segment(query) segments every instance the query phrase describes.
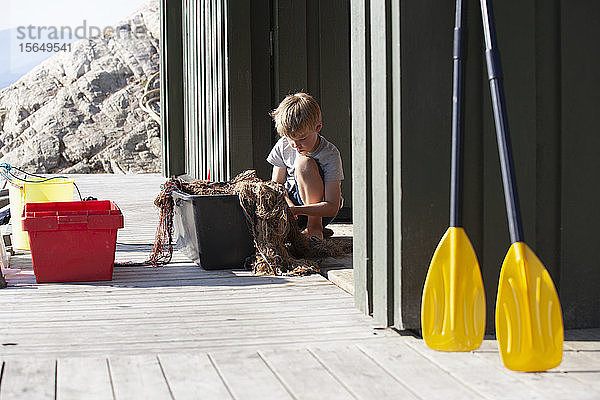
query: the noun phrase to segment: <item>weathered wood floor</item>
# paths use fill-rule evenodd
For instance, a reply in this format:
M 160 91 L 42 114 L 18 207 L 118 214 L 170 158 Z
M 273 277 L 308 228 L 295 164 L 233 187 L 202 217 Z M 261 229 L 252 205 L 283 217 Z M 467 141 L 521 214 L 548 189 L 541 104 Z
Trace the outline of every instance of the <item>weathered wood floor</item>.
M 563 399 L 600 399 L 600 330 L 568 331 L 562 366 L 546 373 L 527 374 L 510 372 L 501 365 L 495 341 L 487 339 L 480 350 L 470 353 L 441 353 L 428 350 L 420 339 L 377 328 L 373 321 L 354 309 L 352 297 L 320 276 L 298 278 L 256 277 L 244 271 L 203 271 L 177 251 L 173 263 L 164 268 L 117 267 L 111 282 L 68 284 L 35 284 L 28 254 L 14 256 L 11 267 L 21 270 L 7 277 L 10 287 L 0 291 L 0 399 L 397 399 L 402 398 L 439 399 Z M 134 176 L 75 176 L 83 196 L 91 195 L 116 201 L 124 213 L 126 227 L 118 233 L 117 261 L 142 261 L 150 250 L 158 217 L 151 203 L 164 179 L 156 175 Z

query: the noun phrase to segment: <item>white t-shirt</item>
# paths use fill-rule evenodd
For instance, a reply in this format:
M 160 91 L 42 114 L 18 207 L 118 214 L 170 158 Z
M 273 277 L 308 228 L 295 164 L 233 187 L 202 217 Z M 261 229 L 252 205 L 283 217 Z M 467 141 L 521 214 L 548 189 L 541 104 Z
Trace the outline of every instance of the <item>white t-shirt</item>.
M 306 154 L 306 156 L 313 158 L 324 172 L 323 178 L 324 182 L 343 180 L 344 178 L 340 153 L 336 146 L 326 140 L 323 136 L 319 135 L 320 139 L 320 143 L 316 150 L 312 153 Z M 296 158 L 299 154 L 296 149 L 292 148 L 286 137 L 281 137 L 275 145 L 268 156 L 267 161 L 271 164 L 278 167 L 286 168 L 287 172 L 285 187 L 288 191 L 296 184 L 295 175 L 295 164 Z

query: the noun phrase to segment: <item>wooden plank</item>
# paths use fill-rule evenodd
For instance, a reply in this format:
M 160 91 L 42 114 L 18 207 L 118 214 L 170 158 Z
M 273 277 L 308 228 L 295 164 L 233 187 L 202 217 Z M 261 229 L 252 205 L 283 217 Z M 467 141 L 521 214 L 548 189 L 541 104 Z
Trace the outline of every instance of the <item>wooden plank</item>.
M 235 338 L 261 338 L 273 336 L 285 336 L 290 335 L 285 328 L 293 328 L 296 334 L 315 334 L 319 332 L 326 334 L 332 334 L 337 329 L 355 333 L 367 337 L 375 334 L 386 335 L 382 332 L 375 331 L 365 326 L 358 326 L 357 321 L 353 320 L 328 323 L 311 320 L 302 324 L 289 323 L 285 324 L 241 324 L 231 323 L 221 327 L 217 324 L 207 327 L 200 321 L 192 326 L 179 324 L 172 328 L 172 333 L 160 326 L 139 326 L 140 332 L 131 332 L 136 326 L 132 324 L 119 327 L 112 330 L 92 327 L 79 329 L 75 326 L 55 330 L 51 329 L 40 330 L 37 335 L 33 332 L 19 334 L 19 330 L 3 333 L 3 342 L 8 343 L 16 343 L 19 348 L 35 344 L 43 345 L 57 343 L 79 345 L 93 345 L 94 340 L 98 340 L 108 343 L 115 342 L 119 343 L 124 342 L 146 341 L 151 337 L 158 342 L 164 340 L 177 340 L 186 341 L 190 340 L 190 335 L 201 335 L 201 340 L 218 340 L 219 336 L 225 340 Z M 17 349 L 10 348 L 2 352 L 10 352 Z M 246 335 L 239 331 L 242 327 Z
M 598 399 L 598 393 L 592 391 L 589 387 L 582 384 L 575 379 L 564 373 L 554 373 L 550 372 L 538 373 L 524 373 L 508 371 L 502 364 L 499 355 L 492 353 L 483 352 L 479 353 L 474 353 L 478 357 L 487 360 L 492 367 L 497 371 L 499 370 L 506 373 L 509 373 L 521 382 L 524 386 L 528 386 L 546 395 L 546 398 L 551 399 L 577 398 L 578 399 Z
M 390 55 L 391 61 L 391 105 L 392 131 L 391 150 L 393 162 L 391 168 L 392 177 L 391 182 L 392 186 L 390 190 L 392 199 L 390 206 L 392 210 L 391 226 L 393 238 L 392 246 L 393 256 L 392 264 L 394 281 L 393 285 L 393 318 L 395 327 L 401 329 L 405 328 L 403 320 L 403 306 L 406 302 L 401 297 L 410 298 L 404 291 L 401 283 L 406 281 L 403 275 L 402 252 L 402 170 L 401 166 L 402 154 L 402 117 L 401 56 L 401 2 L 390 2 L 391 23 L 390 27 L 391 43 Z
M 83 330 L 79 334 L 66 334 L 60 336 L 44 331 L 37 338 L 31 335 L 21 338 L 17 335 L 6 335 L 3 339 L 5 346 L 0 353 L 4 355 L 20 354 L 24 352 L 64 352 L 65 356 L 88 349 L 93 352 L 105 349 L 117 354 L 121 345 L 121 350 L 143 348 L 169 349 L 197 347 L 202 348 L 258 345 L 262 343 L 285 343 L 300 339 L 305 341 L 311 338 L 318 338 L 322 340 L 334 340 L 338 337 L 362 339 L 373 339 L 390 335 L 371 330 L 354 328 L 351 324 L 335 324 L 314 329 L 314 323 L 304 327 L 298 327 L 291 325 L 287 330 L 283 327 L 276 328 L 243 326 L 222 329 L 214 328 L 207 331 L 201 328 L 179 328 L 172 334 L 165 330 L 151 329 L 145 329 L 138 333 L 131 333 L 127 330 L 122 329 L 116 332 L 105 332 L 99 333 L 89 329 Z M 128 330 L 133 330 L 136 326 L 130 326 Z M 80 335 L 87 335 L 87 338 L 81 338 Z
M 117 355 L 126 354 L 148 354 L 166 352 L 201 351 L 211 351 L 227 349 L 232 350 L 243 348 L 249 349 L 278 348 L 285 346 L 296 347 L 301 344 L 306 345 L 317 342 L 322 343 L 334 343 L 340 341 L 377 341 L 379 336 L 361 331 L 352 331 L 336 329 L 327 329 L 325 330 L 314 330 L 305 334 L 282 333 L 247 337 L 242 336 L 220 339 L 218 336 L 204 339 L 184 338 L 167 338 L 163 340 L 156 340 L 148 338 L 126 341 L 106 341 L 72 345 L 51 343 L 31 345 L 10 346 L 10 353 L 2 349 L 0 356 L 5 358 L 12 357 L 32 356 L 67 357 Z
M 589 352 L 599 351 L 600 344 L 598 340 L 589 340 L 587 341 L 569 341 L 564 344 L 565 348 L 571 350 Z
M 258 305 L 253 308 L 258 308 L 263 304 L 268 307 L 277 307 L 279 302 L 276 291 L 268 296 L 266 300 L 262 300 L 251 292 L 246 296 L 230 296 L 230 292 L 225 292 L 225 298 L 220 298 L 217 291 L 216 295 L 209 294 L 204 298 L 188 295 L 178 301 L 170 296 L 145 296 L 141 295 L 132 297 L 123 296 L 118 300 L 103 305 L 98 299 L 80 299 L 81 304 L 76 303 L 62 302 L 54 298 L 47 298 L 48 304 L 35 304 L 21 309 L 11 306 L 5 313 L 14 313 L 17 317 L 17 311 L 42 311 L 65 312 L 64 307 L 72 306 L 74 310 L 85 310 L 100 304 L 100 309 L 115 309 L 133 307 L 142 309 L 147 308 L 154 308 L 152 302 L 165 301 L 183 307 L 194 305 L 197 300 L 199 307 L 211 309 L 222 305 L 226 305 L 252 307 L 252 304 L 244 304 L 245 300 L 256 300 Z M 289 298 L 290 304 L 285 304 L 281 301 L 283 307 L 289 307 L 307 302 L 327 304 L 328 300 L 340 306 L 352 306 L 352 299 L 344 296 L 340 298 L 335 292 L 324 294 L 320 296 L 310 293 L 288 293 L 283 292 L 280 297 Z M 156 304 L 156 308 L 166 308 L 169 304 Z
M 217 352 L 209 354 L 216 368 L 234 398 L 239 400 L 248 399 L 261 399 L 265 400 L 274 399 L 290 399 L 292 398 L 281 383 L 261 358 L 255 351 L 239 351 L 228 353 Z
M 220 153 L 227 157 L 228 169 L 226 179 L 230 179 L 247 169 L 254 168 L 253 149 L 252 91 L 251 20 L 251 3 L 246 1 L 237 1 L 228 5 L 226 9 L 227 13 L 226 20 L 222 21 L 226 28 L 227 50 L 222 56 L 226 58 L 228 64 L 226 70 L 229 76 L 223 78 L 223 84 L 227 83 L 227 87 L 220 88 L 223 99 L 223 106 L 222 115 L 228 118 L 226 125 L 227 131 L 223 130 L 223 140 L 227 142 Z M 255 149 L 262 153 L 267 149 Z M 221 0 L 219 4 L 226 3 Z M 262 132 L 265 136 L 268 132 Z M 265 113 L 269 110 L 265 109 Z
M 267 283 L 255 286 L 251 284 L 241 285 L 217 286 L 213 287 L 206 282 L 205 285 L 182 285 L 139 287 L 131 285 L 127 287 L 76 286 L 64 287 L 53 287 L 48 290 L 41 290 L 37 292 L 41 298 L 54 299 L 60 296 L 91 297 L 100 298 L 105 297 L 118 296 L 126 298 L 134 296 L 142 297 L 153 296 L 171 296 L 180 292 L 185 297 L 190 297 L 195 291 L 200 296 L 209 296 L 215 298 L 226 297 L 239 292 L 241 296 L 256 292 L 264 291 L 268 293 L 278 292 L 282 294 L 303 293 L 312 294 L 311 291 L 322 289 L 327 292 L 327 286 L 340 293 L 340 298 L 351 301 L 351 296 L 329 283 L 302 284 L 286 283 Z M 33 299 L 30 293 L 26 293 L 22 290 L 34 287 L 32 286 L 24 286 L 20 287 L 10 287 L 2 291 L 8 296 L 5 298 L 26 299 Z
M 339 322 L 352 321 L 359 324 L 372 327 L 372 321 L 357 313 L 351 313 L 345 309 L 339 310 L 333 309 L 318 315 L 313 315 L 309 312 L 300 313 L 294 312 L 286 313 L 282 315 L 278 314 L 276 319 L 273 318 L 273 313 L 269 312 L 260 314 L 234 315 L 216 315 L 207 318 L 201 315 L 191 313 L 187 315 L 174 315 L 154 317 L 149 321 L 147 317 L 137 317 L 114 320 L 107 319 L 89 320 L 80 317 L 72 320 L 52 321 L 39 322 L 35 321 L 11 322 L 10 327 L 1 332 L 9 332 L 17 329 L 21 334 L 25 334 L 28 330 L 38 329 L 39 331 L 46 330 L 58 330 L 62 328 L 72 328 L 76 325 L 80 329 L 92 329 L 96 327 L 105 327 L 109 325 L 114 329 L 123 329 L 128 326 L 142 326 L 146 327 L 159 326 L 167 324 L 171 326 L 178 324 L 184 326 L 196 324 L 202 324 L 206 326 L 216 326 L 225 321 L 241 326 L 252 325 L 277 324 L 282 326 L 306 323 L 310 321 L 316 324 L 334 320 Z
M 414 339 L 406 342 L 409 346 L 438 366 L 447 373 L 455 378 L 466 386 L 488 399 L 506 399 L 510 398 L 547 399 L 546 395 L 531 388 L 523 386 L 521 382 L 512 375 L 495 370 L 489 365 L 488 361 L 475 356 L 470 352 L 441 352 L 432 350 L 426 347 L 423 341 Z
M 107 327 L 107 321 L 115 321 L 109 325 L 118 330 L 120 326 L 133 324 L 148 326 L 159 325 L 167 323 L 186 325 L 200 323 L 210 326 L 226 322 L 239 325 L 252 324 L 256 325 L 265 324 L 300 324 L 309 322 L 344 321 L 350 321 L 367 327 L 376 327 L 373 321 L 350 308 L 333 308 L 314 314 L 308 310 L 300 310 L 277 314 L 277 318 L 273 318 L 273 311 L 251 312 L 240 314 L 235 312 L 227 313 L 220 313 L 216 312 L 208 316 L 195 312 L 191 310 L 184 314 L 169 314 L 165 315 L 161 313 L 154 315 L 149 320 L 148 316 L 136 315 L 129 317 L 125 316 L 118 319 L 111 319 L 108 314 L 102 318 L 90 319 L 86 318 L 85 314 L 75 316 L 71 319 L 67 318 L 58 320 L 31 320 L 11 321 L 9 326 L 0 328 L 3 333 L 19 329 L 23 333 L 37 329 L 58 329 L 77 325 L 82 328 L 97 327 Z
M 386 2 L 371 2 L 370 14 L 371 38 L 371 74 L 372 102 L 370 111 L 372 118 L 372 138 L 371 157 L 372 161 L 371 180 L 372 199 L 376 199 L 377 205 L 373 207 L 372 215 L 373 237 L 372 245 L 373 273 L 373 317 L 382 325 L 387 326 L 393 324 L 393 253 L 389 250 L 393 248 L 392 203 L 392 159 L 388 155 L 392 153 L 391 142 L 391 100 L 390 95 L 391 77 L 389 69 L 391 38 L 389 34 L 389 24 L 388 19 L 390 10 Z
M 174 286 L 226 286 L 231 287 L 253 285 L 251 284 L 262 285 L 268 283 L 286 284 L 286 280 L 283 278 L 270 278 L 270 282 L 267 281 L 266 283 L 264 279 L 254 277 L 249 279 L 239 278 L 241 279 L 224 279 L 220 281 L 216 280 L 206 280 L 201 277 L 192 276 L 182 279 L 163 280 L 161 285 L 159 285 L 155 282 L 141 279 L 138 281 L 123 282 L 115 281 L 107 281 L 104 285 L 116 287 L 135 287 L 142 288 Z
M 401 283 L 402 298 L 397 300 L 402 308 L 402 323 L 405 328 L 420 330 L 420 309 L 423 284 L 431 256 L 448 225 L 448 197 L 450 162 L 450 137 L 452 49 L 452 25 L 454 18 L 454 1 L 443 7 L 432 7 L 426 2 L 412 2 L 401 2 L 401 20 L 391 24 L 399 24 L 401 29 L 401 95 L 403 100 L 400 120 L 402 135 L 400 167 L 402 175 L 402 237 L 395 240 L 402 240 L 402 277 L 395 277 L 395 284 Z M 469 14 L 477 15 L 478 5 L 469 8 Z M 482 28 L 478 27 L 469 32 L 479 32 Z M 481 53 L 474 52 L 473 59 Z
M 223 336 L 224 338 L 241 336 L 240 328 L 243 327 L 247 337 L 258 336 L 268 336 L 274 333 L 286 332 L 286 329 L 293 329 L 297 334 L 314 332 L 316 324 L 319 330 L 333 329 L 361 331 L 368 335 L 372 331 L 367 327 L 357 327 L 356 320 L 324 322 L 319 323 L 312 320 L 302 323 L 286 323 L 246 324 L 242 325 L 234 321 L 213 324 L 208 326 L 201 321 L 194 324 L 179 324 L 169 327 L 157 325 L 150 326 L 138 325 L 139 330 L 133 332 L 129 329 L 102 328 L 98 327 L 76 329 L 76 326 L 43 330 L 36 332 L 25 332 L 20 334 L 20 329 L 13 329 L 3 332 L 3 340 L 10 342 L 17 342 L 20 346 L 35 343 L 68 343 L 77 344 L 88 343 L 96 338 L 108 341 L 133 340 L 137 338 L 152 337 L 156 339 L 177 338 L 185 339 L 190 336 L 201 335 L 209 338 Z M 128 327 L 133 328 L 134 324 Z
M 23 344 L 35 339 L 58 337 L 61 334 L 77 336 L 79 332 L 87 332 L 93 336 L 113 336 L 127 333 L 131 327 L 139 327 L 140 332 L 151 331 L 156 335 L 169 332 L 163 325 L 170 321 L 174 332 L 193 330 L 206 334 L 218 332 L 220 327 L 223 332 L 235 331 L 236 327 L 241 327 L 258 332 L 265 330 L 285 330 L 286 326 L 301 330 L 309 330 L 313 327 L 326 328 L 331 328 L 335 327 L 360 330 L 369 333 L 375 328 L 372 323 L 356 318 L 347 318 L 327 314 L 317 318 L 306 314 L 300 314 L 301 321 L 294 322 L 293 313 L 286 314 L 280 322 L 276 319 L 269 319 L 267 313 L 254 315 L 249 313 L 244 319 L 238 319 L 233 315 L 207 320 L 200 318 L 194 318 L 187 322 L 183 322 L 186 316 L 181 316 L 179 320 L 167 319 L 161 319 L 149 324 L 144 323 L 143 319 L 138 318 L 129 323 L 122 323 L 116 324 L 110 330 L 107 326 L 111 326 L 110 319 L 99 320 L 92 324 L 84 324 L 79 327 L 77 322 L 57 324 L 53 323 L 42 323 L 37 333 L 34 327 L 35 323 L 19 324 L 1 331 L 6 341 L 18 339 L 18 343 Z M 148 315 L 146 319 L 154 319 L 152 315 Z M 257 321 L 252 321 L 255 316 Z M 126 317 L 121 320 L 126 322 Z
M 271 0 L 255 0 L 252 4 L 251 11 L 251 55 L 252 88 L 251 92 L 252 98 L 252 137 L 253 148 L 250 152 L 253 157 L 253 165 L 257 172 L 257 176 L 264 179 L 269 179 L 271 172 L 270 164 L 265 159 L 265 150 L 271 148 L 273 135 L 268 133 L 274 132 L 271 119 L 265 110 L 274 109 L 272 102 L 273 84 L 271 76 L 272 39 L 271 34 Z
M 198 397 L 209 400 L 214 399 L 230 399 L 232 398 L 208 356 L 205 354 L 160 354 L 158 358 L 174 398 L 178 400 L 185 399 L 197 399 Z
M 352 158 L 355 166 L 352 170 L 353 189 L 352 193 L 353 201 L 353 241 L 354 245 L 353 254 L 354 289 L 355 305 L 364 313 L 369 314 L 372 303 L 369 299 L 371 288 L 368 277 L 371 269 L 371 198 L 369 194 L 371 162 L 370 99 L 370 43 L 368 39 L 370 32 L 370 19 L 366 18 L 367 11 L 364 0 L 350 0 L 350 36 L 352 112 Z
M 332 348 L 311 347 L 310 350 L 314 357 L 339 381 L 352 393 L 354 398 L 363 399 L 411 399 L 418 398 L 413 393 L 374 362 L 355 346 L 349 346 L 340 348 L 337 346 Z
M 207 328 L 202 327 L 202 321 L 198 321 L 193 327 L 186 327 L 183 323 L 175 324 L 171 336 L 168 330 L 161 327 L 151 326 L 140 328 L 140 335 L 130 331 L 141 324 L 123 325 L 112 330 L 91 327 L 81 329 L 81 333 L 87 333 L 88 337 L 81 337 L 76 326 L 72 326 L 72 332 L 61 335 L 55 334 L 51 328 L 40 331 L 37 336 L 31 331 L 21 335 L 13 333 L 3 335 L 5 342 L 17 344 L 0 349 L 0 354 L 6 354 L 17 351 L 23 347 L 37 345 L 43 348 L 44 343 L 49 345 L 54 344 L 58 346 L 69 343 L 75 346 L 95 346 L 99 344 L 94 342 L 100 339 L 103 344 L 148 343 L 153 340 L 157 343 L 174 341 L 189 342 L 208 342 L 221 338 L 225 341 L 230 340 L 245 339 L 249 344 L 254 339 L 274 337 L 288 337 L 292 338 L 305 335 L 312 336 L 319 334 L 328 335 L 335 337 L 336 330 L 340 332 L 357 335 L 361 337 L 394 336 L 393 332 L 377 329 L 350 320 L 330 323 L 308 322 L 302 325 L 286 324 L 295 328 L 292 332 L 285 328 L 285 324 L 275 324 L 271 325 L 259 324 L 254 325 L 250 323 L 244 325 L 232 323 L 220 330 L 217 323 Z M 240 326 L 244 328 L 244 332 L 239 331 Z
M 256 290 L 257 286 L 263 287 L 274 284 L 279 287 L 288 286 L 292 285 L 301 287 L 314 285 L 316 283 L 327 284 L 332 285 L 322 277 L 316 275 L 302 279 L 293 279 L 289 277 L 262 277 L 246 275 L 241 275 L 234 277 L 212 277 L 203 278 L 201 274 L 197 273 L 190 273 L 187 279 L 194 282 L 205 278 L 204 287 L 198 287 L 198 290 L 211 290 L 220 289 L 220 286 L 229 286 L 229 288 L 239 286 L 243 286 L 239 289 L 252 289 Z M 110 281 L 99 282 L 65 283 L 57 285 L 48 285 L 38 286 L 38 291 L 50 292 L 83 291 L 90 290 L 99 291 L 104 290 L 109 291 L 113 291 L 121 289 L 127 289 L 133 291 L 137 286 L 133 284 L 126 286 L 117 282 Z M 162 290 L 166 291 L 179 289 L 164 289 L 160 287 L 154 286 L 157 290 Z M 179 279 L 175 280 L 184 282 L 179 286 L 192 286 L 185 284 L 185 280 Z M 9 292 L 13 290 L 10 285 L 5 292 Z M 23 270 L 22 272 L 31 274 L 34 271 L 29 271 Z M 215 278 L 221 278 L 221 281 L 209 280 Z M 20 286 L 30 286 L 35 283 L 28 284 Z M 194 286 L 199 286 L 200 281 Z
M 160 7 L 161 15 L 161 38 L 160 43 L 161 63 L 161 106 L 161 126 L 163 149 L 163 171 L 167 177 L 184 173 L 185 167 L 183 163 L 184 144 L 183 140 L 184 124 L 182 111 L 183 107 L 183 42 L 181 24 L 182 26 L 182 1 L 170 2 L 163 0 Z
M 153 277 L 155 273 L 160 274 L 164 274 L 168 277 L 171 273 L 178 277 L 178 275 L 186 275 L 191 278 L 208 280 L 218 278 L 223 279 L 223 282 L 227 283 L 247 280 L 248 284 L 245 286 L 262 286 L 268 283 L 275 283 L 286 284 L 295 283 L 295 286 L 303 287 L 318 284 L 331 284 L 320 275 L 312 275 L 300 278 L 287 276 L 272 277 L 264 276 L 257 276 L 242 270 L 231 270 L 222 273 L 214 272 L 205 272 L 192 264 L 178 263 L 171 267 L 163 270 L 159 269 L 145 268 L 137 270 L 123 270 L 127 273 L 139 271 L 139 279 L 149 278 Z M 83 282 L 79 283 L 75 282 L 70 283 L 66 282 L 59 285 L 44 285 L 38 287 L 38 292 L 55 291 L 63 291 L 71 289 L 76 289 L 79 291 L 87 289 L 92 289 L 98 291 L 105 287 L 112 291 L 114 289 L 110 287 L 113 281 L 106 281 L 104 282 Z M 22 272 L 33 272 L 30 265 L 26 268 L 20 268 Z M 115 270 L 118 274 L 121 267 L 116 267 Z M 125 289 L 133 291 L 133 286 Z M 215 283 L 212 281 L 208 281 L 207 283 Z M 250 287 L 250 289 L 256 289 L 256 287 Z M 149 290 L 144 290 L 141 292 L 146 292 Z
M 337 292 L 329 292 L 324 287 L 325 293 L 320 296 L 318 294 L 297 292 L 289 294 L 276 292 L 268 293 L 263 297 L 259 297 L 253 293 L 249 293 L 245 296 L 241 295 L 236 295 L 228 293 L 226 298 L 215 297 L 197 296 L 192 294 L 184 295 L 180 297 L 172 296 L 123 296 L 117 299 L 112 298 L 103 303 L 102 299 L 86 297 L 75 300 L 64 301 L 54 298 L 47 298 L 44 302 L 38 301 L 37 304 L 30 304 L 25 308 L 21 308 L 14 306 L 9 308 L 4 312 L 33 310 L 38 311 L 50 310 L 68 306 L 74 309 L 81 309 L 95 306 L 112 307 L 116 306 L 122 308 L 134 305 L 137 307 L 162 301 L 170 302 L 174 305 L 198 304 L 213 305 L 219 304 L 224 305 L 242 304 L 249 300 L 256 301 L 257 304 L 290 301 L 296 303 L 306 301 L 321 301 L 325 302 L 331 300 L 341 304 L 347 304 L 351 305 L 351 299 L 343 298 L 341 300 Z
M 117 300 L 109 299 L 104 302 L 100 299 L 94 298 L 80 299 L 76 301 L 55 299 L 47 299 L 43 302 L 29 303 L 22 307 L 15 305 L 7 307 L 4 312 L 14 311 L 18 312 L 54 310 L 67 306 L 73 310 L 83 310 L 98 306 L 104 309 L 131 307 L 142 308 L 146 307 L 157 308 L 163 308 L 173 306 L 197 305 L 211 307 L 222 305 L 243 305 L 253 307 L 245 303 L 248 299 L 256 302 L 255 308 L 260 308 L 260 304 L 274 305 L 288 301 L 293 305 L 307 301 L 316 302 L 320 301 L 324 302 L 331 301 L 340 304 L 351 304 L 351 299 L 339 296 L 338 292 L 327 292 L 320 296 L 315 294 L 293 293 L 293 296 L 286 296 L 283 292 L 279 297 L 276 292 L 265 298 L 253 293 L 243 296 L 229 296 L 223 299 L 218 296 L 208 298 L 197 296 L 178 297 L 172 296 L 147 296 L 123 297 Z M 160 300 L 169 302 L 169 304 L 156 304 Z
M 57 360 L 56 375 L 56 398 L 62 400 L 67 400 L 71 399 L 76 400 L 85 398 L 91 400 L 113 398 L 113 390 L 107 362 L 106 358 L 60 358 Z
M 536 36 L 536 14 L 537 5 L 533 3 L 523 3 L 517 14 L 509 4 L 500 2 L 494 9 L 494 14 L 498 36 L 498 48 L 501 53 L 503 80 L 506 97 L 508 120 L 511 131 L 511 138 L 523 225 L 525 239 L 532 247 L 538 233 L 546 235 L 547 231 L 536 229 L 536 208 L 546 203 L 547 198 L 537 198 L 536 178 L 549 172 L 545 170 L 537 171 L 538 164 L 537 135 L 548 135 L 545 131 L 538 130 L 537 121 L 539 110 L 537 100 L 540 95 L 535 78 L 538 64 L 541 60 L 536 59 L 538 46 L 542 38 Z M 548 38 L 549 46 L 558 46 L 556 42 Z M 489 161 L 498 165 L 500 160 L 496 157 Z M 495 137 L 495 129 L 488 133 L 488 136 Z M 541 259 L 545 259 L 544 255 L 538 254 Z M 549 78 L 550 82 L 559 77 Z M 493 114 L 489 108 L 489 115 Z M 505 248 L 503 243 L 500 248 Z
M 294 310 L 305 307 L 316 306 L 322 306 L 325 308 L 331 308 L 337 306 L 349 306 L 347 299 L 338 299 L 332 298 L 331 301 L 316 300 L 309 300 L 285 303 L 267 303 L 263 305 L 255 306 L 251 304 L 231 304 L 230 311 L 235 312 L 242 311 L 251 312 L 259 308 L 275 311 L 281 310 L 282 311 Z M 98 317 L 104 315 L 110 315 L 117 318 L 121 316 L 128 316 L 132 314 L 138 314 L 153 315 L 169 309 L 169 307 L 157 305 L 154 307 L 150 302 L 149 304 L 136 306 L 132 304 L 130 307 L 109 306 L 101 308 L 83 307 L 80 310 L 91 317 Z M 61 308 L 46 311 L 39 316 L 44 319 L 72 315 L 71 311 Z M 199 304 L 196 310 L 198 312 L 204 311 L 209 312 L 222 311 L 221 305 L 203 304 Z M 29 320 L 36 317 L 25 313 L 12 313 L 13 320 Z M 182 312 L 188 310 L 194 311 L 195 306 L 193 300 L 186 304 L 180 304 L 178 308 L 178 312 Z M 79 311 L 76 306 L 72 309 L 75 313 Z M 0 315 L 8 315 L 8 313 L 3 312 Z
M 599 177 L 597 163 L 594 159 L 593 149 L 600 146 L 600 137 L 586 133 L 597 126 L 595 115 L 600 104 L 596 89 L 600 84 L 600 78 L 592 66 L 600 58 L 597 53 L 587 51 L 593 45 L 596 32 L 594 21 L 600 13 L 600 4 L 596 2 L 588 3 L 580 0 L 567 3 L 559 2 L 560 22 L 560 78 L 560 105 L 561 159 L 554 161 L 561 165 L 561 213 L 561 263 L 559 292 L 566 326 L 600 326 L 600 314 L 597 310 L 600 303 L 600 295 L 595 284 L 600 277 L 599 272 L 593 261 L 597 246 L 594 237 L 600 218 L 599 214 L 589 211 L 594 209 L 600 200 L 600 190 L 597 185 L 589 185 Z M 594 171 L 584 175 L 582 171 Z M 585 64 L 578 60 L 586 60 Z
M 189 125 L 186 129 L 186 163 L 187 167 L 186 174 L 193 178 L 198 178 L 203 171 L 202 170 L 206 157 L 206 152 L 203 139 L 204 124 L 206 120 L 206 108 L 207 96 L 204 90 L 205 71 L 207 63 L 205 62 L 206 54 L 206 45 L 204 37 L 206 33 L 205 22 L 205 3 L 207 2 L 191 0 L 189 13 L 190 37 L 190 47 L 188 59 L 190 73 L 189 78 L 189 89 L 187 93 L 188 99 Z
M 324 108 L 322 100 L 323 91 L 321 89 L 321 60 L 322 48 L 325 44 L 320 39 L 322 25 L 321 21 L 327 21 L 327 24 L 335 24 L 335 19 L 324 19 L 319 10 L 323 7 L 323 2 L 318 1 L 306 1 L 306 43 L 307 41 L 306 51 L 307 86 L 304 88 L 306 92 L 312 95 L 319 103 L 322 109 Z M 328 38 L 331 42 L 337 43 L 338 41 L 332 36 Z M 329 110 L 326 115 L 331 115 Z
M 27 298 L 28 302 L 37 303 L 66 301 L 64 296 L 68 296 L 68 301 L 72 303 L 103 302 L 103 299 L 121 301 L 135 298 L 138 302 L 146 299 L 167 300 L 195 298 L 201 301 L 210 301 L 222 299 L 243 299 L 264 297 L 268 298 L 291 297 L 309 297 L 318 298 L 336 293 L 340 299 L 351 300 L 350 296 L 346 295 L 335 286 L 330 284 L 317 283 L 313 285 L 281 285 L 256 288 L 242 288 L 215 290 L 190 287 L 170 288 L 163 290 L 159 288 L 142 290 L 134 289 L 111 290 L 111 288 L 103 289 L 83 288 L 79 291 L 37 291 L 35 296 L 30 296 L 22 291 L 8 289 L 2 294 L 6 294 L 4 305 L 12 304 L 10 299 Z
M 321 22 L 318 27 L 313 28 L 319 35 L 317 43 L 309 43 L 309 49 L 316 48 L 320 53 L 318 60 L 315 60 L 320 72 L 319 92 L 317 94 L 323 113 L 323 127 L 322 134 L 339 149 L 345 178 L 341 183 L 344 200 L 344 207 L 352 207 L 352 152 L 351 143 L 348 139 L 351 131 L 351 118 L 350 53 L 349 1 L 320 1 L 317 20 Z M 308 30 L 312 30 L 309 26 Z
M 156 356 L 148 355 L 140 355 L 138 356 L 115 356 L 109 358 L 109 367 L 114 389 L 115 397 L 119 399 L 162 399 L 173 398 Z
M 536 138 L 536 196 L 544 202 L 539 202 L 535 210 L 536 230 L 535 250 L 558 287 L 560 275 L 561 230 L 561 187 L 559 183 L 561 179 L 561 115 L 561 91 L 560 66 L 561 50 L 559 44 L 561 40 L 560 6 L 557 0 L 535 3 L 535 60 L 536 126 L 537 133 Z
M 405 386 L 418 396 L 425 399 L 446 399 L 451 398 L 472 399 L 481 398 L 481 393 L 475 392 L 453 377 L 400 341 L 394 344 L 385 342 L 381 343 L 369 343 L 361 344 L 357 346 L 376 363 L 387 371 Z
M 295 398 L 310 399 L 347 399 L 352 397 L 349 391 L 336 379 L 305 349 L 298 350 L 288 350 L 284 351 L 274 350 L 264 350 L 259 352 L 261 357 L 273 372 L 279 378 L 286 388 Z
M 307 27 L 306 14 L 306 0 L 278 0 L 276 3 L 276 25 L 275 29 L 276 41 L 276 47 L 274 56 L 275 62 L 275 68 L 274 73 L 276 102 L 279 103 L 285 95 L 294 92 L 304 90 L 308 87 L 306 62 L 307 54 L 307 44 L 306 31 Z
M 0 390 L 0 400 L 39 399 L 55 399 L 55 385 L 56 361 L 51 359 L 44 359 L 35 357 L 28 357 L 15 360 L 5 360 L 4 365 Z
M 564 352 L 561 364 L 552 371 L 559 371 L 567 374 L 592 389 L 592 391 L 596 393 L 598 399 L 600 396 L 600 353 L 596 352 Z

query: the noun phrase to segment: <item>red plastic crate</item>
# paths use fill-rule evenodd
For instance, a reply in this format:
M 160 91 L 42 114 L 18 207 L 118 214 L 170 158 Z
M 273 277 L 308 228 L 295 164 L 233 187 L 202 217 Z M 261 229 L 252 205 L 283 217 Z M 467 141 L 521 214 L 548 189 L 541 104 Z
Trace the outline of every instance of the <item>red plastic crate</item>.
M 22 217 L 22 229 L 28 232 L 35 276 L 38 283 L 50 282 L 97 281 L 112 280 L 116 244 L 117 230 L 123 227 L 123 215 L 115 203 L 106 201 L 80 201 L 37 203 L 26 203 Z

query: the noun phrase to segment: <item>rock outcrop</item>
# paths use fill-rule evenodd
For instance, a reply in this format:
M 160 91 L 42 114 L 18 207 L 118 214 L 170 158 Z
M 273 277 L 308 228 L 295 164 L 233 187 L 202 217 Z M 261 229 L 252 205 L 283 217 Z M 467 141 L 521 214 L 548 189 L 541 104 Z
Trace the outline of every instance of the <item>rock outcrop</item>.
M 116 26 L 114 31 L 108 31 L 96 38 L 80 40 L 72 44 L 71 51 L 58 53 L 35 68 L 13 85 L 0 92 L 0 160 L 33 173 L 143 173 L 160 171 L 161 146 L 159 125 L 139 107 L 139 103 L 146 81 L 159 70 L 159 4 L 154 0 Z

